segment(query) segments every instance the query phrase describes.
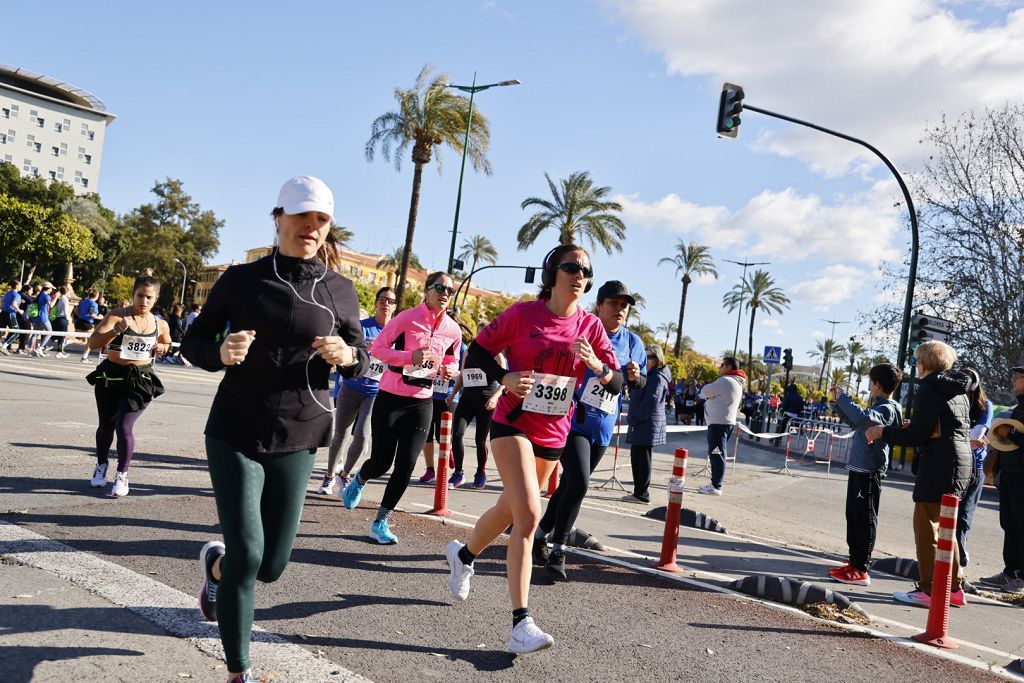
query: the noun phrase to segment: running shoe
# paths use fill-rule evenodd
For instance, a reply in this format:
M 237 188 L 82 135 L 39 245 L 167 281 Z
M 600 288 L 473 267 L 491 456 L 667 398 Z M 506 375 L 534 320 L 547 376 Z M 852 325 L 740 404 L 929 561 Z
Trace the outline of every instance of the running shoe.
M 713 495 L 722 496 L 722 489 L 714 487 L 714 484 L 708 483 L 696 491 L 700 494 Z
M 989 577 L 982 578 L 978 581 L 982 584 L 1006 591 L 1010 585 L 1015 581 L 1021 581 L 1003 572 L 999 573 Z
M 551 548 L 547 543 L 546 539 L 534 537 L 533 542 L 532 556 L 534 565 L 545 566 L 547 563 L 551 552 Z
M 80 362 L 84 364 L 85 363 L 92 363 L 92 362 L 88 357 L 84 356 L 80 358 Z
M 337 475 L 336 474 L 334 487 L 336 495 L 340 498 L 343 498 L 344 492 L 353 478 L 349 476 Z
M 486 473 L 481 471 L 476 473 L 472 484 L 472 488 L 477 489 L 485 489 L 487 482 L 487 477 Z
M 449 585 L 452 595 L 456 599 L 462 601 L 467 600 L 470 592 L 470 581 L 475 571 L 473 566 L 464 564 L 459 556 L 463 543 L 452 539 L 446 547 L 445 555 L 450 568 Z
M 101 464 L 97 464 L 94 470 L 91 481 L 91 486 L 96 488 L 105 487 L 108 483 L 106 478 L 108 467 L 108 463 L 103 463 Z
M 29 357 L 40 357 L 40 353 L 35 349 L 29 349 L 28 354 Z
M 199 558 L 203 572 L 203 584 L 198 600 L 200 611 L 205 621 L 214 622 L 218 621 L 217 612 L 216 598 L 219 582 L 213 578 L 212 568 L 218 557 L 222 557 L 225 553 L 225 547 L 223 543 L 218 541 L 209 541 L 200 549 Z
M 318 494 L 332 495 L 335 483 L 335 477 L 330 472 L 326 473 L 318 490 Z
M 627 494 L 621 497 L 621 501 L 637 504 L 647 505 L 650 504 L 650 501 L 638 497 L 632 494 Z
M 342 497 L 343 504 L 345 508 L 350 510 L 355 508 L 360 502 L 363 489 L 366 484 L 360 484 L 358 475 L 355 475 L 343 490 Z
M 4 346 L 0 345 L 0 355 L 10 356 L 10 351 Z
M 914 590 L 909 592 L 896 592 L 892 594 L 893 599 L 898 602 L 914 606 L 926 608 L 930 608 L 930 595 L 920 590 L 916 585 Z
M 43 357 L 44 358 L 48 357 L 45 351 L 45 349 L 41 348 L 39 348 L 36 353 L 39 357 Z
M 532 617 L 526 617 L 513 627 L 508 644 L 508 652 L 515 654 L 520 654 L 533 652 L 549 648 L 555 643 L 553 637 L 543 632 L 535 623 Z
M 249 669 L 244 672 L 236 675 L 227 680 L 227 683 L 257 683 L 261 679 L 252 673 L 252 669 Z
M 418 482 L 422 484 L 427 484 L 431 483 L 435 481 L 436 476 L 434 468 L 427 468 L 425 473 L 419 478 Z
M 457 488 L 463 484 L 465 479 L 463 470 L 459 470 L 454 472 L 453 472 L 448 482 L 448 488 L 453 489 Z
M 546 568 L 552 579 L 556 581 L 563 581 L 567 580 L 565 565 L 565 552 L 561 549 L 555 549 L 550 554 L 546 566 Z
M 871 582 L 870 576 L 867 572 L 861 571 L 851 566 L 829 570 L 830 577 L 834 580 L 841 583 L 860 586 L 868 586 Z
M 117 472 L 115 476 L 114 484 L 110 495 L 113 497 L 123 497 L 129 494 L 129 485 L 127 472 Z
M 62 359 L 68 358 L 69 354 L 62 352 L 58 352 L 56 353 L 55 354 L 55 358 Z
M 375 540 L 380 544 L 390 545 L 397 544 L 398 540 L 396 536 L 390 531 L 388 520 L 380 520 L 374 522 L 371 526 L 369 537 Z
M 957 607 L 963 607 L 967 605 L 967 602 L 964 590 L 962 588 L 958 590 L 950 592 L 950 605 Z

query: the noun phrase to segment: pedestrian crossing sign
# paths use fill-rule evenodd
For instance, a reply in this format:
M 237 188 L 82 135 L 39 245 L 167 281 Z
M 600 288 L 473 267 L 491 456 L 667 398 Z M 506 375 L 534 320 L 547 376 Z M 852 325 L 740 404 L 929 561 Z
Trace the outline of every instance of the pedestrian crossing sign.
M 763 362 L 766 364 L 780 364 L 781 352 L 781 347 L 769 346 L 764 346 Z

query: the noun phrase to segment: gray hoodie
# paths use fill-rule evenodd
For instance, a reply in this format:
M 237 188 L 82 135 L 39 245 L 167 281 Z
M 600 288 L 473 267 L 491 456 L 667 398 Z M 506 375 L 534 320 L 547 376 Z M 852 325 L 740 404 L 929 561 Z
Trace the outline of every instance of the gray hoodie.
M 705 416 L 707 424 L 726 425 L 734 425 L 737 421 L 737 413 L 742 398 L 745 376 L 741 374 L 722 375 L 716 380 L 704 386 L 701 390 L 701 396 L 706 399 L 705 410 Z

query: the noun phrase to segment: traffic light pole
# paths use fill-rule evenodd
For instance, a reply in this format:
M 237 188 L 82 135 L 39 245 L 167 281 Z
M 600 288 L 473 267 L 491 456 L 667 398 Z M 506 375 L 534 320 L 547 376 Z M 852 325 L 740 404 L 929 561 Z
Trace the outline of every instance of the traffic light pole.
M 458 301 L 458 296 L 462 289 L 477 273 L 487 269 L 497 268 L 506 269 L 519 269 L 528 270 L 531 266 L 498 265 L 486 265 L 475 269 L 470 273 L 467 276 L 460 285 L 453 296 L 452 301 L 454 302 Z M 455 307 L 456 314 L 458 311 L 457 307 Z
M 913 297 L 916 281 L 919 245 L 918 219 L 910 193 L 901 175 L 891 161 L 872 145 L 861 139 L 805 121 L 757 107 L 748 104 L 744 102 L 742 108 L 810 128 L 860 145 L 868 149 L 881 159 L 897 180 L 903 194 L 909 213 L 912 237 L 911 252 L 903 318 L 897 355 L 897 367 L 903 369 L 907 357 L 910 321 L 912 316 Z

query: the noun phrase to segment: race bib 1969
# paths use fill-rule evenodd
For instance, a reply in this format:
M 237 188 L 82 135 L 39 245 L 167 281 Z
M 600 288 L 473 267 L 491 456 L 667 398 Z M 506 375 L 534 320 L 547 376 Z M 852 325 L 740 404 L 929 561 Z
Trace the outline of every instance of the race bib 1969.
M 370 380 L 379 382 L 385 370 L 385 364 L 378 359 L 371 357 L 366 370 L 364 373 L 363 377 Z
M 489 383 L 486 374 L 483 370 L 476 368 L 464 369 L 462 373 L 463 386 L 468 387 L 486 387 Z
M 563 416 L 568 414 L 572 399 L 575 378 L 545 373 L 535 373 L 531 375 L 535 383 L 530 393 L 524 398 L 523 411 L 556 416 Z
M 618 396 L 607 391 L 596 377 L 591 377 L 585 386 L 580 400 L 584 403 L 590 405 L 607 414 L 611 414 L 615 412 L 618 406 Z

